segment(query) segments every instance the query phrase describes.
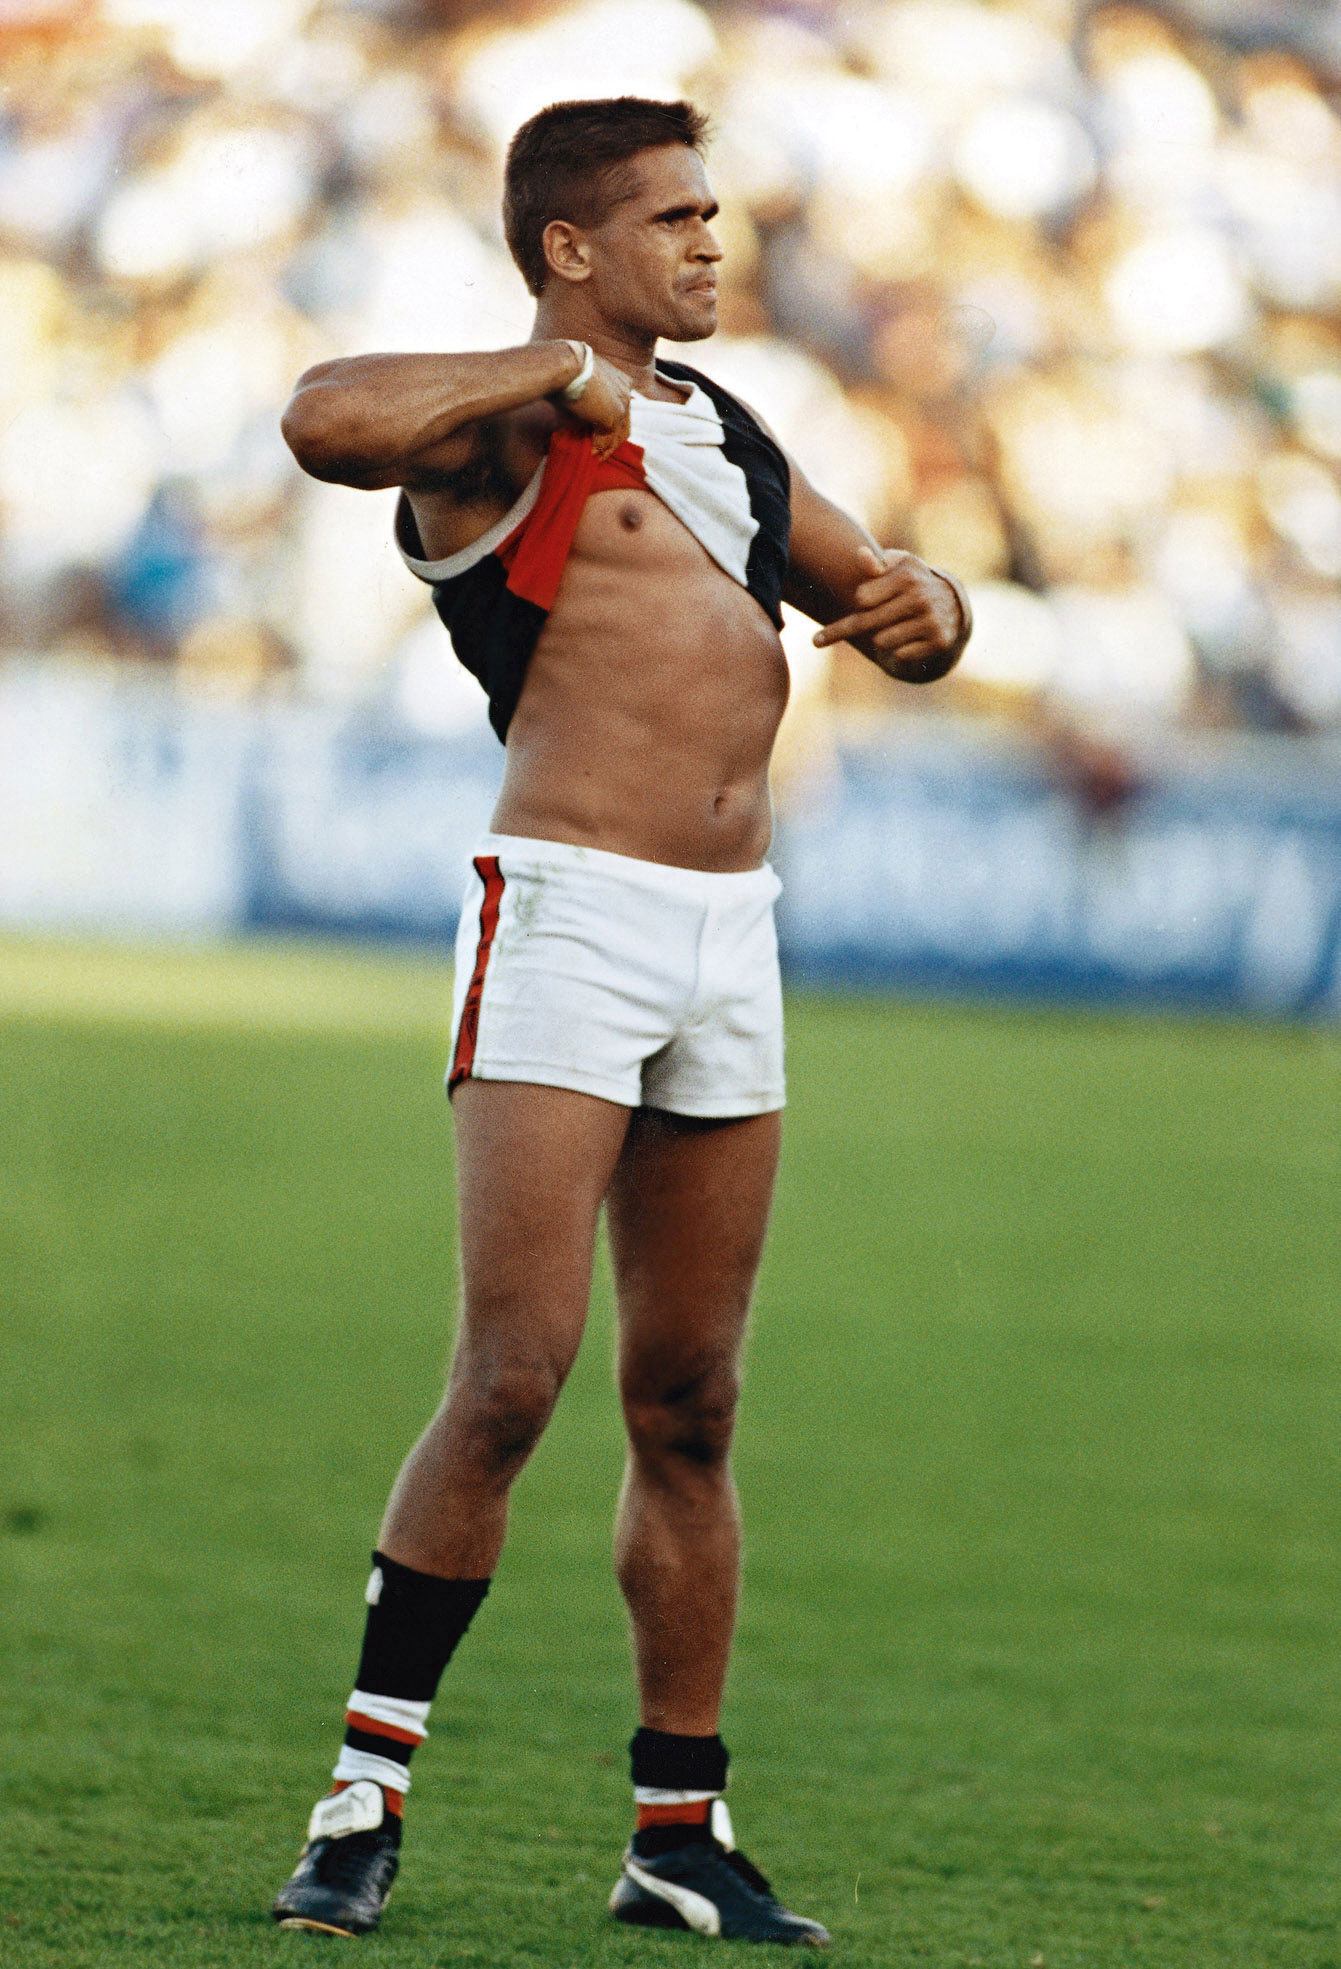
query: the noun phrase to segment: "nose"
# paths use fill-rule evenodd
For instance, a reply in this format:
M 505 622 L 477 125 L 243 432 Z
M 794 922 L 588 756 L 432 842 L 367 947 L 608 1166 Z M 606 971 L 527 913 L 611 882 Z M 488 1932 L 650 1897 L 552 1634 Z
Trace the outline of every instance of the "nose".
M 695 244 L 693 255 L 696 259 L 712 264 L 720 261 L 724 255 L 708 223 L 704 220 L 700 225 L 698 237 Z

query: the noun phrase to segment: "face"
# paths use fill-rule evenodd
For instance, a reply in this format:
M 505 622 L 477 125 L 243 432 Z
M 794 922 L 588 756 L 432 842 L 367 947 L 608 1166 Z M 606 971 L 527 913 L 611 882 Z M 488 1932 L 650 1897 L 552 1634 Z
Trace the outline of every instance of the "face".
M 575 233 L 571 244 L 581 252 L 590 298 L 611 325 L 689 343 L 710 336 L 716 327 L 716 266 L 722 255 L 709 224 L 718 211 L 700 157 L 686 146 L 675 144 L 642 151 L 628 162 L 637 186 L 632 196 L 621 201 L 598 227 Z

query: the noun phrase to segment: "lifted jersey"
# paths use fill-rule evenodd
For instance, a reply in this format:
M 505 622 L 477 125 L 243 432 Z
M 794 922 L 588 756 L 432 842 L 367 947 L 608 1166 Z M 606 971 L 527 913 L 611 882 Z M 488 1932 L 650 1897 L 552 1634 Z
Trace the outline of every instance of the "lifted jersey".
M 469 547 L 440 561 L 425 561 L 409 500 L 402 494 L 396 514 L 396 542 L 409 569 L 432 587 L 434 602 L 460 660 L 488 694 L 490 722 L 504 740 L 533 649 L 552 605 L 587 497 L 598 490 L 632 488 L 652 491 L 728 574 L 745 588 L 779 627 L 790 529 L 790 475 L 785 455 L 744 405 L 704 375 L 676 362 L 657 362 L 658 375 L 691 391 L 684 403 L 632 397 L 630 438 L 607 460 L 596 459 L 590 432 L 566 423 L 555 430 L 544 461 L 507 514 Z

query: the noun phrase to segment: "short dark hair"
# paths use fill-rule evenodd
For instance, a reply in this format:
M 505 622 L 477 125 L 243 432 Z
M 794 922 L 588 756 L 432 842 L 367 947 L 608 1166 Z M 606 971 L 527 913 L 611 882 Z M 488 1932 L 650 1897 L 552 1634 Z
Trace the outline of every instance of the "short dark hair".
M 540 296 L 549 272 L 542 243 L 545 227 L 556 218 L 587 227 L 598 224 L 636 188 L 631 173 L 619 168 L 643 149 L 679 144 L 702 153 L 707 133 L 707 117 L 687 101 L 666 102 L 627 96 L 617 98 L 569 101 L 549 105 L 522 125 L 510 142 L 505 165 L 503 205 L 504 237 L 532 295 Z

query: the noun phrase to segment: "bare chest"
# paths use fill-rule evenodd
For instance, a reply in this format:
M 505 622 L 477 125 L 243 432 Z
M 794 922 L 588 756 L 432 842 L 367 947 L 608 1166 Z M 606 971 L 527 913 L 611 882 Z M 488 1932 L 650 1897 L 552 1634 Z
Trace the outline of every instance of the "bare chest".
M 573 537 L 569 560 L 595 567 L 627 571 L 631 576 L 663 570 L 680 578 L 702 579 L 712 583 L 730 580 L 689 530 L 656 495 L 648 491 L 611 489 L 596 493 L 587 500 Z

